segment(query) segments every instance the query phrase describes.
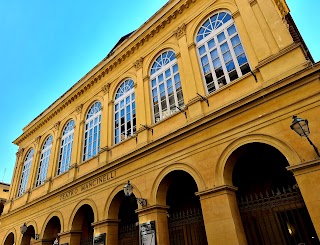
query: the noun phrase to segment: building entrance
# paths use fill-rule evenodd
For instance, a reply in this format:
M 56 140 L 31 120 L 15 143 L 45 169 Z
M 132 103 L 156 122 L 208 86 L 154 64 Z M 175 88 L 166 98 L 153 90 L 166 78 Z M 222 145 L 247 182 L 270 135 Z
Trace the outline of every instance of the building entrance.
M 285 158 L 279 151 L 272 147 L 265 144 L 253 143 L 240 147 L 236 152 L 237 159 L 233 172 L 233 184 L 238 187 L 237 200 L 243 224 L 247 239 L 249 245 L 259 244 L 278 245 L 286 244 L 291 245 L 298 244 L 302 245 L 313 244 L 319 244 L 319 241 L 295 179 L 292 173 L 286 170 L 287 162 Z
M 179 244 L 180 245 L 206 245 L 207 241 L 204 224 L 200 203 L 199 198 L 195 194 L 198 190 L 195 182 L 191 176 L 185 172 L 181 171 L 173 171 L 163 180 L 168 182 L 168 188 L 166 200 L 168 206 L 170 207 L 168 211 L 168 223 L 170 244 L 173 245 Z
M 123 196 L 121 204 L 119 210 L 118 219 L 119 217 L 120 222 L 118 226 L 118 233 L 119 245 L 139 245 L 139 233 L 138 216 L 135 212 L 135 210 L 139 208 L 138 207 L 136 199 L 133 193 L 130 197 L 125 197 L 123 193 L 120 194 L 123 195 Z

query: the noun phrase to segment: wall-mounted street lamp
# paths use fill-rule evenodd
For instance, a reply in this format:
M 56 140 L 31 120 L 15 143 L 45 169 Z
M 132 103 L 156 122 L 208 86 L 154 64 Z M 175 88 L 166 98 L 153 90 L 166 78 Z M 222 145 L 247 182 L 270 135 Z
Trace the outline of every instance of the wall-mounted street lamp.
M 25 234 L 27 230 L 27 226 L 25 222 L 20 228 L 21 234 L 24 235 Z
M 130 183 L 130 181 L 128 181 L 128 183 L 124 186 L 123 190 L 124 188 L 124 192 L 125 196 L 131 196 L 131 195 L 133 192 L 133 187 Z M 142 198 L 136 198 L 136 201 L 143 207 L 145 207 L 147 204 L 147 200 Z
M 309 138 L 308 136 L 310 133 L 309 127 L 308 124 L 308 120 L 299 118 L 298 117 L 294 115 L 293 117 L 293 121 L 290 127 L 294 131 L 302 137 L 306 137 L 308 141 L 313 147 L 318 157 L 320 157 L 320 156 L 319 152 L 317 148 L 312 142 Z

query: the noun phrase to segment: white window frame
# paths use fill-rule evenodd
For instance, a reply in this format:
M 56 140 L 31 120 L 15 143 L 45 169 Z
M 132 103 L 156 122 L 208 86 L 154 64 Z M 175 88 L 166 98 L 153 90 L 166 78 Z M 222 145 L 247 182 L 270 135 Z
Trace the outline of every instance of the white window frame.
M 39 163 L 37 172 L 37 176 L 35 185 L 36 187 L 41 185 L 44 184 L 45 181 L 47 177 L 47 172 L 50 159 L 51 151 L 53 142 L 53 138 L 51 135 L 47 137 L 44 143 L 41 151 Z
M 59 152 L 58 161 L 57 175 L 59 175 L 67 171 L 68 171 L 69 167 L 71 163 L 72 150 L 74 135 L 74 129 L 75 125 L 74 120 L 70 120 L 66 125 L 62 133 L 60 148 Z
M 114 144 L 116 144 L 135 134 L 136 130 L 136 105 L 135 100 L 134 81 L 131 79 L 126 79 L 119 87 L 115 96 L 114 103 Z M 122 109 L 124 114 L 123 117 L 121 115 Z M 121 118 L 123 118 L 123 122 L 121 122 Z M 129 129 L 128 124 L 130 124 L 130 128 Z
M 19 186 L 17 196 L 19 197 L 23 195 L 26 191 L 28 180 L 30 173 L 30 169 L 31 167 L 34 154 L 34 150 L 33 148 L 29 150 L 25 158 L 24 163 L 22 169 Z
M 93 103 L 93 104 L 88 111 L 86 118 L 85 124 L 84 135 L 84 139 L 83 154 L 82 161 L 85 161 L 90 159 L 98 154 L 100 150 L 100 141 L 101 119 L 101 111 L 102 107 L 101 102 L 97 101 Z
M 250 65 L 239 34 L 236 27 L 235 23 L 232 17 L 228 12 L 223 11 L 214 14 L 204 21 L 198 31 L 195 40 L 199 62 L 203 79 L 206 89 L 207 93 L 211 93 L 217 90 L 223 86 L 239 78 L 247 73 L 251 71 Z M 204 25 L 211 18 L 212 18 L 221 14 L 225 14 L 230 16 L 231 18 L 216 29 L 212 28 L 210 34 L 208 34 L 208 29 L 210 32 L 210 28 L 205 28 Z M 231 59 L 227 62 L 233 62 L 235 68 L 231 71 L 235 71 L 237 77 L 234 77 L 231 81 L 229 76 L 231 72 L 227 70 L 226 63 L 223 55 L 228 52 L 223 53 L 221 48 L 226 42 L 228 46 L 228 51 L 230 51 Z M 216 49 L 219 58 L 221 67 L 224 75 L 217 78 L 211 55 L 210 53 L 214 51 Z M 206 29 L 206 33 L 207 35 L 197 42 L 197 39 L 201 28 Z M 243 55 L 247 62 L 239 65 L 237 58 Z M 233 46 L 231 40 L 231 39 L 236 37 L 237 35 L 239 39 L 239 44 Z M 205 76 L 211 74 L 213 81 L 208 85 Z M 235 47 L 241 47 L 242 53 L 237 56 L 235 52 Z M 224 33 L 225 39 L 219 43 L 218 36 L 222 33 Z M 202 58 L 207 56 L 208 62 L 206 65 L 202 65 Z M 235 32 L 230 35 L 229 36 L 228 29 L 234 26 Z M 214 40 L 215 46 L 209 48 L 209 42 Z M 200 54 L 200 47 L 205 47 L 205 53 Z M 203 67 L 209 65 L 210 69 L 205 73 Z M 244 68 L 244 72 L 242 72 L 241 68 Z M 221 81 L 223 77 L 226 81 Z M 220 83 L 217 79 L 221 79 Z
M 150 71 L 150 80 L 152 111 L 153 115 L 153 119 L 155 123 L 175 113 L 184 106 L 184 101 L 180 75 L 179 70 L 177 59 L 175 53 L 171 50 L 166 50 L 159 55 L 155 60 L 152 65 Z M 166 109 L 162 108 L 160 88 L 162 84 L 164 86 L 165 102 Z M 164 64 L 162 63 L 166 62 L 164 58 L 162 60 L 163 54 L 171 52 L 174 57 L 172 60 Z M 171 84 L 172 92 L 171 96 L 174 102 L 170 104 L 170 95 L 168 89 L 168 81 L 171 80 Z M 157 98 L 159 111 L 155 113 L 155 98 Z M 155 70 L 154 68 L 160 57 L 162 62 Z M 171 74 L 167 76 L 166 73 L 169 69 Z M 162 74 L 163 80 L 159 82 L 159 79 Z M 178 81 L 175 81 L 175 77 L 179 77 Z M 178 92 L 180 95 L 180 100 L 178 97 Z M 176 65 L 176 71 L 173 70 Z

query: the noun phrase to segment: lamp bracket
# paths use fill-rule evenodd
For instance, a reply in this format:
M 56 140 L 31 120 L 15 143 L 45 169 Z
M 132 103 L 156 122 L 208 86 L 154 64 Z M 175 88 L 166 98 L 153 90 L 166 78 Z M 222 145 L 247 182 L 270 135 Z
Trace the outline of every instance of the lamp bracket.
M 142 198 L 136 198 L 137 202 L 143 207 L 147 206 L 147 200 Z
M 209 102 L 207 98 L 203 96 L 198 93 L 197 94 L 204 102 L 205 100 L 209 108 Z

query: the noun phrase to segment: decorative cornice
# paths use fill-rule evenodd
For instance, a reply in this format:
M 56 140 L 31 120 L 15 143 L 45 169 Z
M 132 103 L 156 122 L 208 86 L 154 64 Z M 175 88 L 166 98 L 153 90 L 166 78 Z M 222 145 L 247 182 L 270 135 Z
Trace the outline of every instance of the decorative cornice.
M 135 62 L 133 63 L 135 64 L 133 64 L 136 69 L 137 70 L 141 69 L 143 66 L 143 60 L 144 60 L 142 57 Z
M 108 84 L 105 84 L 102 88 L 103 93 L 105 94 L 109 93 L 110 85 L 110 83 L 106 83 Z
M 289 10 L 287 4 L 283 1 L 285 0 L 274 0 L 275 3 L 278 8 L 279 12 L 281 13 L 282 17 L 286 16 L 289 12 Z
M 178 29 L 174 31 L 174 35 L 175 35 L 177 39 L 179 39 L 184 36 L 186 35 L 186 25 L 183 23 L 180 27 L 176 28 Z
M 159 20 L 155 23 L 145 32 L 132 41 L 127 47 L 122 50 L 120 50 L 118 54 L 112 53 L 99 63 L 94 69 L 102 63 L 106 61 L 106 64 L 102 65 L 100 69 L 80 85 L 70 96 L 63 99 L 56 107 L 49 111 L 47 115 L 46 115 L 37 122 L 38 118 L 34 119 L 35 124 L 28 129 L 19 137 L 13 142 L 18 145 L 24 140 L 30 136 L 47 123 L 68 106 L 79 98 L 83 94 L 93 87 L 95 84 L 112 71 L 120 64 L 129 57 L 140 49 L 144 45 L 163 29 L 167 26 L 180 15 L 184 12 L 185 9 L 189 8 L 192 3 L 196 2 L 196 0 L 187 0 L 183 3 L 179 2 L 176 6 L 172 8 L 168 14 L 165 19 Z M 62 99 L 64 95 L 63 96 L 58 99 Z

